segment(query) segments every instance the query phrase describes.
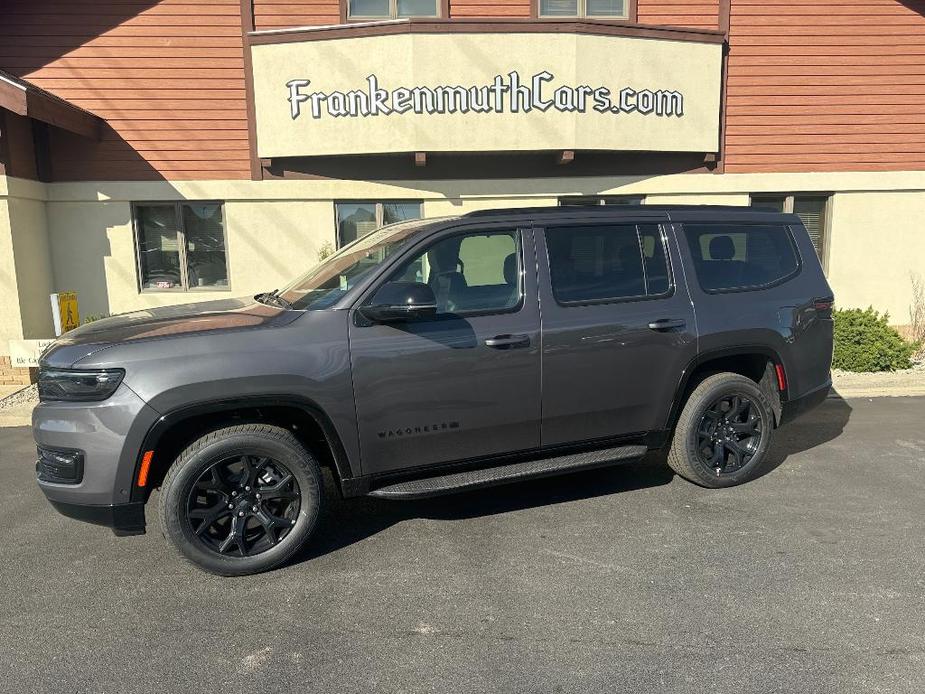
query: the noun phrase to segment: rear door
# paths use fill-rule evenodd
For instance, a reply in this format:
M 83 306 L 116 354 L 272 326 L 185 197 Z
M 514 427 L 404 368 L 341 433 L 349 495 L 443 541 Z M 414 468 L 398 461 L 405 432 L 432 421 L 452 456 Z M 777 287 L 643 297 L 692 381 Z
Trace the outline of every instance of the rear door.
M 537 232 L 543 341 L 543 406 L 542 439 L 543 446 L 623 436 L 663 429 L 681 374 L 696 354 L 696 319 L 682 273 L 677 244 L 662 225 L 648 221 L 595 221 L 550 224 Z
M 540 442 L 540 331 L 535 252 L 532 230 L 509 226 L 486 225 L 441 233 L 409 252 L 407 259 L 387 280 L 427 282 L 434 289 L 439 311 L 435 319 L 373 326 L 353 317 L 350 327 L 350 346 L 363 469 L 366 474 L 384 473 L 538 447 Z

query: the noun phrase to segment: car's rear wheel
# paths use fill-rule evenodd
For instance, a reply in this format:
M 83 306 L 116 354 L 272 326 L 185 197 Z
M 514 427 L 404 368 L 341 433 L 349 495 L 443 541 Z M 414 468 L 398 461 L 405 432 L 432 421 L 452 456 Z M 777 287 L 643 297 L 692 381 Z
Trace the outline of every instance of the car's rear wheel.
M 774 426 L 774 414 L 770 403 L 755 381 L 735 373 L 719 373 L 704 379 L 691 393 L 685 404 L 677 423 L 668 456 L 668 463 L 677 474 L 699 485 L 712 488 L 732 486 L 746 482 L 761 474 Z
M 166 475 L 160 495 L 160 509 L 163 526 L 169 539 L 185 557 L 204 570 L 224 576 L 248 575 L 275 568 L 290 559 L 308 539 L 314 530 L 322 503 L 323 484 L 318 463 L 288 430 L 261 424 L 247 424 L 213 431 L 197 440 L 181 453 Z

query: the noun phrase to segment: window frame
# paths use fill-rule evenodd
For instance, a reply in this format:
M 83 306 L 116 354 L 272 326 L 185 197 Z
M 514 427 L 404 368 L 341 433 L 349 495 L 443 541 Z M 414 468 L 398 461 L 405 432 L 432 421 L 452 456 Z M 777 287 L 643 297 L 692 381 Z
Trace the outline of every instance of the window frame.
M 521 225 L 504 225 L 495 227 L 470 227 L 463 229 L 456 228 L 427 239 L 407 250 L 407 254 L 399 257 L 386 273 L 375 280 L 370 289 L 358 303 L 357 307 L 368 306 L 380 288 L 387 283 L 407 264 L 430 250 L 434 246 L 451 238 L 470 236 L 498 234 L 513 234 L 517 250 L 519 265 L 518 281 L 519 299 L 515 305 L 506 309 L 488 309 L 464 311 L 449 313 L 438 313 L 433 318 L 421 322 L 430 322 L 455 319 L 514 314 L 522 311 L 526 305 L 525 260 L 525 228 Z
M 229 260 L 228 234 L 225 201 L 221 200 L 151 200 L 131 201 L 131 211 L 137 285 L 139 293 L 176 293 L 209 292 L 223 292 L 232 291 L 232 281 Z M 185 223 L 183 217 L 182 204 L 199 205 L 216 205 L 220 207 L 222 216 L 222 234 L 225 257 L 225 265 L 227 284 L 221 287 L 216 286 L 190 287 Z M 181 286 L 170 288 L 144 287 L 140 242 L 141 232 L 138 208 L 149 206 L 174 206 L 177 219 L 177 236 Z
M 340 15 L 341 23 L 345 24 L 353 22 L 365 22 L 388 21 L 416 18 L 431 19 L 448 19 L 450 16 L 449 4 L 450 0 L 435 0 L 437 12 L 435 15 L 414 15 L 410 17 L 399 17 L 397 14 L 397 0 L 389 0 L 389 16 L 373 16 L 351 15 L 350 10 L 350 0 L 340 0 Z
M 340 223 L 338 215 L 338 205 L 374 205 L 376 209 L 376 229 L 381 229 L 384 225 L 384 210 L 386 205 L 393 204 L 399 204 L 406 205 L 417 204 L 419 209 L 419 217 L 401 221 L 412 221 L 418 219 L 424 219 L 424 201 L 421 199 L 385 199 L 381 200 L 369 199 L 336 199 L 333 203 L 335 242 L 335 251 L 338 251 L 350 244 L 342 244 L 340 236 Z M 358 237 L 355 241 L 363 237 Z
M 599 16 L 595 15 L 589 16 L 586 13 L 586 4 L 587 0 L 577 0 L 579 13 L 573 16 L 566 16 L 562 15 L 552 16 L 541 14 L 541 0 L 531 0 L 531 18 L 546 21 L 572 21 L 576 20 L 587 21 L 585 20 L 595 21 L 629 23 L 634 23 L 638 22 L 637 0 L 625 0 L 625 16 L 620 17 L 612 16 Z
M 678 230 L 683 237 L 686 250 L 690 255 L 693 272 L 697 280 L 697 286 L 705 294 L 712 295 L 761 291 L 777 287 L 790 281 L 800 275 L 803 269 L 803 259 L 795 239 L 792 226 L 788 224 L 782 224 L 762 222 L 721 222 L 717 223 L 705 222 L 677 223 Z M 690 240 L 687 234 L 687 226 L 706 226 L 713 225 L 719 228 L 724 226 L 747 227 L 760 227 L 777 226 L 785 230 L 787 238 L 793 251 L 796 262 L 796 267 L 792 272 L 785 276 L 768 283 L 757 285 L 746 285 L 737 287 L 710 289 L 704 287 L 690 244 Z
M 834 195 L 831 191 L 805 191 L 797 193 L 754 193 L 749 195 L 749 207 L 755 207 L 755 202 L 772 199 L 784 198 L 783 213 L 788 214 L 794 214 L 796 198 L 825 198 L 824 221 L 822 228 L 823 247 L 821 255 L 817 251 L 817 255 L 823 268 L 824 273 L 828 275 L 830 249 L 832 210 Z
M 674 296 L 676 289 L 673 265 L 669 251 L 668 236 L 666 225 L 661 223 L 645 222 L 610 222 L 594 221 L 582 222 L 577 220 L 572 222 L 563 224 L 538 227 L 538 231 L 542 231 L 544 244 L 546 251 L 546 266 L 550 291 L 557 305 L 564 308 L 630 303 L 667 299 Z M 558 298 L 553 280 L 553 274 L 548 233 L 549 229 L 568 227 L 607 227 L 611 226 L 634 226 L 636 230 L 642 264 L 644 284 L 648 288 L 648 282 L 640 226 L 655 226 L 658 230 L 665 259 L 669 285 L 667 291 L 657 294 L 649 294 L 621 297 L 567 301 L 563 301 Z

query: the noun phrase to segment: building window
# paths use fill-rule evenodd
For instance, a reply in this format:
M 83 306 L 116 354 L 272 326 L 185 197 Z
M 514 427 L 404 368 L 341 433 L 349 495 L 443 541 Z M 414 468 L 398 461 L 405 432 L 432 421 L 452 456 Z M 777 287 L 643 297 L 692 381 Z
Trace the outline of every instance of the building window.
M 343 247 L 381 227 L 393 223 L 421 218 L 422 203 L 418 201 L 349 201 L 335 203 L 336 226 L 338 247 Z
M 223 204 L 215 202 L 160 202 L 156 203 L 135 203 L 133 209 L 139 286 L 142 291 L 181 291 L 227 289 L 229 285 L 228 276 Z
M 436 17 L 440 15 L 438 0 L 346 0 L 348 4 L 348 19 L 391 19 L 413 17 Z
M 818 194 L 805 194 L 793 195 L 779 194 L 765 195 L 751 195 L 751 207 L 768 208 L 778 212 L 787 213 L 795 213 L 800 217 L 809 234 L 820 260 L 824 263 L 827 241 L 827 227 L 829 196 Z
M 559 206 L 587 206 L 610 205 L 640 205 L 644 204 L 645 196 L 565 196 L 558 199 Z
M 545 18 L 571 18 L 580 17 L 614 19 L 628 19 L 628 0 L 539 0 L 539 16 Z

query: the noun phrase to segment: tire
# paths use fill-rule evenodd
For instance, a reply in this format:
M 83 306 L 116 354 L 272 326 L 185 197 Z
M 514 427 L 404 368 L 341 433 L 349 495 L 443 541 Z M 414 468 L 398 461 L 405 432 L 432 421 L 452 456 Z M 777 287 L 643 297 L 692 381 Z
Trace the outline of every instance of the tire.
M 706 378 L 692 392 L 686 402 L 677 423 L 667 458 L 668 465 L 680 476 L 698 485 L 709 488 L 730 487 L 750 481 L 761 474 L 774 427 L 773 409 L 767 397 L 755 382 L 748 378 L 734 373 L 719 373 Z M 749 410 L 735 415 L 734 411 L 747 401 Z
M 271 570 L 287 562 L 308 540 L 314 531 L 323 502 L 323 483 L 318 463 L 290 432 L 278 427 L 260 424 L 244 424 L 212 431 L 188 446 L 171 465 L 160 491 L 159 507 L 162 527 L 171 543 L 188 560 L 205 571 L 222 576 L 242 576 Z

